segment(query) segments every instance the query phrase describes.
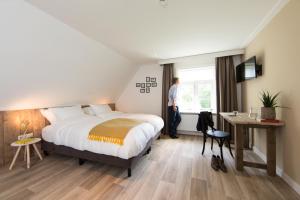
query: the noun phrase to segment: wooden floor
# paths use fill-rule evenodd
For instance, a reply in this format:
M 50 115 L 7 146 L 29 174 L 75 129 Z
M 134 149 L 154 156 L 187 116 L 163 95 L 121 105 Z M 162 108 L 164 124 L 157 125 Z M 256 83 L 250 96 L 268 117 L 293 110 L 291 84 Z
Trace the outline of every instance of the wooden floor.
M 210 168 L 210 162 L 212 154 L 208 146 L 204 156 L 201 155 L 202 142 L 202 138 L 198 136 L 180 136 L 179 140 L 173 140 L 166 137 L 156 141 L 151 153 L 143 158 L 133 169 L 133 173 L 131 178 L 127 178 L 127 171 L 125 170 L 96 163 L 88 162 L 79 167 L 76 160 L 71 158 L 53 155 L 46 158 L 42 161 L 35 160 L 30 170 L 25 170 L 25 165 L 21 163 L 17 163 L 16 167 L 11 171 L 6 168 L 0 169 L 0 199 L 35 199 L 39 200 L 44 199 L 73 199 L 81 199 L 85 200 L 94 199 L 131 199 L 141 200 L 154 199 L 176 199 L 180 200 L 189 199 L 211 199 L 215 200 L 228 199 L 260 199 L 264 200 L 271 199 L 300 199 L 298 195 L 279 177 L 272 178 L 267 176 L 265 172 L 255 169 L 246 168 L 244 172 L 237 172 L 233 167 L 233 160 L 230 156 L 227 149 L 224 150 L 226 162 L 229 172 L 226 174 L 220 171 L 216 172 Z M 246 152 L 245 157 L 251 160 L 260 160 L 251 152 Z M 214 153 L 219 153 L 216 144 Z

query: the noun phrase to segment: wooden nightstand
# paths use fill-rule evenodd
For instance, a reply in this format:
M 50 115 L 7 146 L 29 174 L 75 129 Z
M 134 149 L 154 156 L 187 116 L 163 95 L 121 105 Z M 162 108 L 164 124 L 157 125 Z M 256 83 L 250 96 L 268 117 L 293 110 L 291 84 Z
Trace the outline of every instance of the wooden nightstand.
M 18 147 L 18 148 L 15 154 L 12 162 L 9 168 L 10 171 L 14 165 L 17 158 L 19 154 L 22 147 L 24 147 L 25 151 L 24 156 L 24 160 L 27 161 L 27 168 L 30 168 L 30 145 L 32 145 L 34 149 L 38 156 L 39 156 L 40 160 L 44 160 L 43 159 L 36 145 L 36 143 L 40 142 L 41 140 L 41 138 L 28 138 L 20 140 L 19 140 L 11 144 L 12 147 Z

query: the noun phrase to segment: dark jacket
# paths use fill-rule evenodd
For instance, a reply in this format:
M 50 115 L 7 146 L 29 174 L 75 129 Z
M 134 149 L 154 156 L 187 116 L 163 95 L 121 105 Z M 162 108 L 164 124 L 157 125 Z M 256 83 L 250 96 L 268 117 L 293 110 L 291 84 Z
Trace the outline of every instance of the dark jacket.
M 214 127 L 213 116 L 212 118 L 212 113 L 210 112 L 204 111 L 206 112 L 200 112 L 200 114 L 198 116 L 197 129 L 197 130 L 202 132 L 205 133 L 207 132 L 209 126 L 212 130 L 214 130 L 213 125 Z

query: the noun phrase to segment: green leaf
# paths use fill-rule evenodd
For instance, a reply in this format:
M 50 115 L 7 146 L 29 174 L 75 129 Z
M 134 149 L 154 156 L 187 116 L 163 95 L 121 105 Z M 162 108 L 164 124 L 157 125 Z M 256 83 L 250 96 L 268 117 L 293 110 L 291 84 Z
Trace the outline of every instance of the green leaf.
M 265 107 L 269 107 L 273 108 L 278 107 L 277 105 L 278 97 L 280 93 L 281 92 L 279 92 L 274 95 L 273 95 L 268 91 L 262 91 L 261 94 L 260 99 L 264 106 Z

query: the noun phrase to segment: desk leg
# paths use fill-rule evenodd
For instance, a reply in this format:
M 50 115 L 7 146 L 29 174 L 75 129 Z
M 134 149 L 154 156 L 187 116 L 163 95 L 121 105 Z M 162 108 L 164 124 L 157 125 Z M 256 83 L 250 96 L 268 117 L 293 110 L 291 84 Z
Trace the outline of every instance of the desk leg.
M 244 139 L 243 126 L 241 125 L 236 125 L 234 126 L 235 142 L 235 166 L 237 170 L 242 171 L 243 169 L 243 153 Z
M 267 131 L 267 171 L 268 175 L 273 176 L 277 175 L 276 174 L 276 136 L 274 128 L 268 128 Z
M 26 149 L 27 153 L 26 151 L 27 159 L 27 167 L 29 170 L 30 166 L 30 150 L 29 146 L 31 145 L 26 145 Z

